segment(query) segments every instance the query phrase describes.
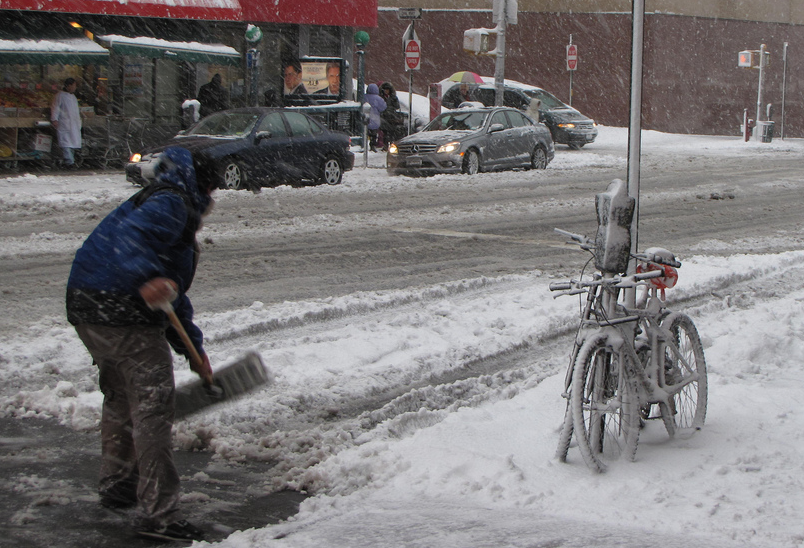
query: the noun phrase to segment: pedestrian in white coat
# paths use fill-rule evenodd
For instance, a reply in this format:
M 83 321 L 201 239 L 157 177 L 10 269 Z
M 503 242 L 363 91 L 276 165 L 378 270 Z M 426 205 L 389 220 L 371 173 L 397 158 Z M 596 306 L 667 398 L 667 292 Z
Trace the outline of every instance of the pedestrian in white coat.
M 75 158 L 74 153 L 76 149 L 80 150 L 82 143 L 81 133 L 82 123 L 77 99 L 75 93 L 77 86 L 76 80 L 68 77 L 64 82 L 63 90 L 55 95 L 51 109 L 51 124 L 57 130 L 58 142 L 63 154 L 64 165 L 71 168 L 75 166 Z

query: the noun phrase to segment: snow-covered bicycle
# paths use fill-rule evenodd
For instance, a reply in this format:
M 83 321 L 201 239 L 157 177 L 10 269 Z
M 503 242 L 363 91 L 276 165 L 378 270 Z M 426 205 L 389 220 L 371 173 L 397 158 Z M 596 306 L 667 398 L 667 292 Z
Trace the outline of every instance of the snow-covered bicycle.
M 606 193 L 598 195 L 599 232 L 594 240 L 582 235 L 556 230 L 584 249 L 592 253 L 597 270 L 590 278 L 551 283 L 550 289 L 564 295 L 583 295 L 580 323 L 571 355 L 563 396 L 568 400 L 556 455 L 559 460 L 566 461 L 573 434 L 585 462 L 594 471 L 604 471 L 607 461 L 624 456 L 634 460 L 640 431 L 647 420 L 661 418 L 670 437 L 681 431 L 693 431 L 701 428 L 705 418 L 707 402 L 707 376 L 703 348 L 696 328 L 691 318 L 685 314 L 671 311 L 665 306 L 665 290 L 676 285 L 680 264 L 668 249 L 652 248 L 637 254 L 630 254 L 630 237 L 621 236 L 631 221 L 621 181 L 614 181 Z M 626 303 L 625 290 L 633 288 L 639 295 L 629 307 Z M 630 258 L 637 259 L 635 274 L 622 275 Z

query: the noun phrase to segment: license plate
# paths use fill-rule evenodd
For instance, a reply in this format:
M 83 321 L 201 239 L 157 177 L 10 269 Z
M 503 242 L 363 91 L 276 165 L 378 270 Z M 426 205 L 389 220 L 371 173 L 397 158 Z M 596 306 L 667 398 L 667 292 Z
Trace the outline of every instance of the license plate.
M 420 167 L 422 164 L 422 160 L 419 158 L 414 158 L 412 159 L 407 159 L 406 162 L 406 166 L 411 167 Z

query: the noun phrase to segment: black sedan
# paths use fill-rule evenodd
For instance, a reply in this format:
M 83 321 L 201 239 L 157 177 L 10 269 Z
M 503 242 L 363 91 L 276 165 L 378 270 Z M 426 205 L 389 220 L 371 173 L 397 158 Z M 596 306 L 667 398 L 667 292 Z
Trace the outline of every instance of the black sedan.
M 211 162 L 217 172 L 220 188 L 235 189 L 256 189 L 262 186 L 309 181 L 334 185 L 340 183 L 344 172 L 353 168 L 355 155 L 350 151 L 350 139 L 347 134 L 330 130 L 316 120 L 295 109 L 257 108 L 238 108 L 214 113 L 160 146 L 132 156 L 126 167 L 126 180 L 145 186 L 152 180 L 155 165 L 160 153 L 169 146 L 181 146 Z
M 504 107 L 468 107 L 445 112 L 434 119 L 420 132 L 410 135 L 390 145 L 387 155 L 387 172 L 392 175 L 430 175 L 440 173 L 464 173 L 472 175 L 482 171 L 488 171 L 519 168 L 530 169 L 544 169 L 554 157 L 554 145 L 549 131 L 543 124 L 536 122 L 518 110 Z

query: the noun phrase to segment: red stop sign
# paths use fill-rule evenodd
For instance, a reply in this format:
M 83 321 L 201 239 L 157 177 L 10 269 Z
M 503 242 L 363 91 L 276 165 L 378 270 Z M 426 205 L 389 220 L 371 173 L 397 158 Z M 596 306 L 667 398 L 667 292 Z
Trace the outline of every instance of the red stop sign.
M 420 42 L 417 40 L 408 40 L 405 45 L 405 61 L 408 70 L 418 70 L 419 68 L 421 56 L 420 47 Z

